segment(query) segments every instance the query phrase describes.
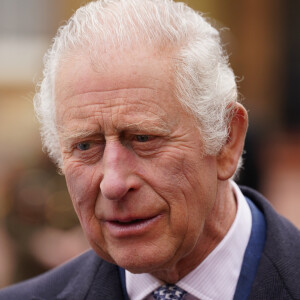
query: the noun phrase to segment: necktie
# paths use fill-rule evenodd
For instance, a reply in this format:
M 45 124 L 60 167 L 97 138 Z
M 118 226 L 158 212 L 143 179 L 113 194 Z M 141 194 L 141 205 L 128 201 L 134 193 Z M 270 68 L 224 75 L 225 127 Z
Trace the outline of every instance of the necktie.
M 182 289 L 175 285 L 166 284 L 155 290 L 152 294 L 155 300 L 166 300 L 170 299 L 177 300 L 181 300 L 182 298 L 186 293 L 186 291 L 182 290 Z

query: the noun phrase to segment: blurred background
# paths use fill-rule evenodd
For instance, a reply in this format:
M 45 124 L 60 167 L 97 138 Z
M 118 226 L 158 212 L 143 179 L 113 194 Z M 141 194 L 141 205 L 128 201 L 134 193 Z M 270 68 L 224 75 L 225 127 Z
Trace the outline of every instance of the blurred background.
M 63 176 L 58 175 L 55 168 L 41 149 L 38 125 L 33 112 L 32 98 L 35 92 L 35 85 L 41 77 L 43 55 L 49 46 L 56 31 L 73 13 L 78 7 L 89 1 L 71 0 L 0 0 L 0 266 L 0 287 L 31 277 L 57 265 L 87 249 L 88 245 L 82 233 L 68 195 Z M 208 18 L 214 19 L 213 24 L 222 30 L 223 41 L 230 55 L 230 61 L 238 79 L 241 96 L 250 116 L 250 126 L 246 142 L 245 165 L 238 182 L 258 189 L 271 201 L 275 208 L 300 228 L 300 17 L 300 1 L 296 0 L 190 0 L 185 2 L 192 7 L 205 13 Z

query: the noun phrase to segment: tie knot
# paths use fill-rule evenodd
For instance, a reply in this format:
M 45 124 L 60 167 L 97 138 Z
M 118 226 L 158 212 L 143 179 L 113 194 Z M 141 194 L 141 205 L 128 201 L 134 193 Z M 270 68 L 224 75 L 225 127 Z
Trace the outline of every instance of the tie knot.
M 175 285 L 165 284 L 154 291 L 153 294 L 152 294 L 155 300 L 169 300 L 167 299 L 181 300 L 182 298 L 186 293 L 187 292 Z

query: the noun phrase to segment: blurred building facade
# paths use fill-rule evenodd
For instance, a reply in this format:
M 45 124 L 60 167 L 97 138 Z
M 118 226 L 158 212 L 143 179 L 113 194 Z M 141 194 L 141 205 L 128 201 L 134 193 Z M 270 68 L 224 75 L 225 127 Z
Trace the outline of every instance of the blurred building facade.
M 33 113 L 32 99 L 35 91 L 35 85 L 41 77 L 43 55 L 48 47 L 58 27 L 64 23 L 80 5 L 89 1 L 73 0 L 0 0 L 0 172 L 0 262 L 2 267 L 0 271 L 0 287 L 32 276 L 59 264 L 82 251 L 88 247 L 80 228 L 69 198 L 63 177 L 57 174 L 55 168 L 41 150 L 38 125 Z M 278 210 L 289 218 L 300 228 L 300 121 L 300 22 L 298 16 L 300 9 L 300 2 L 296 0 L 227 0 L 186 0 L 190 6 L 205 13 L 208 18 L 212 18 L 216 27 L 223 28 L 222 35 L 225 45 L 230 55 L 230 60 L 239 82 L 241 96 L 250 116 L 250 127 L 246 143 L 245 166 L 239 180 L 243 184 L 257 188 L 266 195 Z

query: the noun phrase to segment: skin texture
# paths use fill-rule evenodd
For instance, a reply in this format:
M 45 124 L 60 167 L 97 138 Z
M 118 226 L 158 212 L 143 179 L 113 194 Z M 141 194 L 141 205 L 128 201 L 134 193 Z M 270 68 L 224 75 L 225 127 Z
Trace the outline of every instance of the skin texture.
M 84 231 L 95 251 L 102 257 L 133 272 L 148 272 L 160 279 L 170 283 L 178 281 L 193 269 L 212 251 L 225 235 L 234 219 L 236 211 L 236 204 L 228 180 L 233 175 L 243 144 L 247 123 L 246 112 L 242 106 L 237 105 L 237 116 L 233 120 L 228 142 L 218 156 L 208 156 L 203 153 L 203 144 L 200 133 L 192 116 L 184 110 L 173 95 L 172 60 L 165 55 L 141 50 L 120 58 L 117 54 L 103 55 L 102 60 L 110 62 L 104 67 L 100 67 L 91 61 L 86 54 L 81 53 L 63 61 L 58 72 L 56 83 L 56 108 L 60 145 L 63 157 L 63 169 L 70 195 Z

